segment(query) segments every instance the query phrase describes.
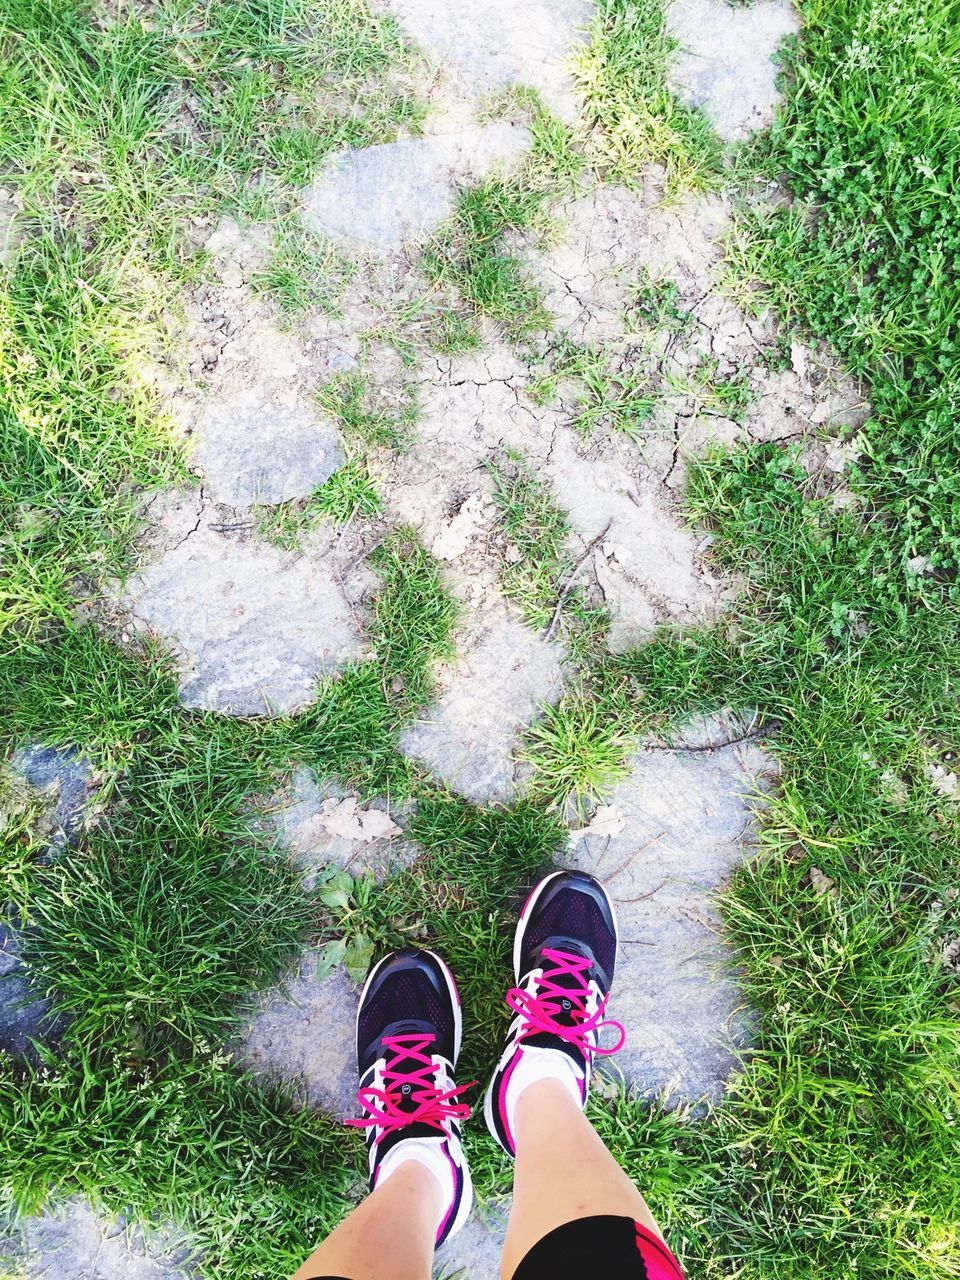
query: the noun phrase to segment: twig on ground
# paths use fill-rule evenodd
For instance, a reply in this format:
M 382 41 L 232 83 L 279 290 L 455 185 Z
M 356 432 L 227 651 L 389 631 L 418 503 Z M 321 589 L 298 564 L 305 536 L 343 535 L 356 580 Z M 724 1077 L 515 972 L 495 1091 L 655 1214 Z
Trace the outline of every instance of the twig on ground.
M 608 520 L 603 529 L 592 539 L 569 575 L 560 592 L 554 612 L 549 625 L 544 634 L 544 640 L 551 641 L 557 627 L 564 602 L 572 589 L 581 570 L 593 551 L 609 531 L 612 521 Z
M 613 872 L 604 878 L 604 883 L 608 883 L 615 878 L 630 866 L 633 861 L 638 855 L 652 844 L 662 839 L 667 832 L 664 830 L 649 839 L 635 849 L 623 863 Z
M 669 879 L 665 879 L 651 890 L 635 898 L 625 899 L 618 898 L 616 901 L 621 904 L 630 904 L 644 901 L 652 897 L 669 883 Z

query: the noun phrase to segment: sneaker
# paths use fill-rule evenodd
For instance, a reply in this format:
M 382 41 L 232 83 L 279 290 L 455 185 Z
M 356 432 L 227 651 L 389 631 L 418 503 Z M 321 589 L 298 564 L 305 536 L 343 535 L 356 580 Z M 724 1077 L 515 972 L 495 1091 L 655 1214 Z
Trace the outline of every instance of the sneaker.
M 435 1175 L 445 1191 L 445 1205 L 437 1229 L 437 1246 L 458 1230 L 468 1218 L 472 1202 L 472 1184 L 461 1146 L 461 1123 L 469 1117 L 470 1107 L 457 1099 L 471 1085 L 456 1087 L 453 1075 L 461 1046 L 462 1022 L 460 999 L 452 973 L 439 957 L 428 951 L 409 949 L 389 954 L 370 971 L 361 993 L 357 1019 L 357 1054 L 360 1079 L 358 1103 L 366 1115 L 345 1123 L 366 1129 L 371 1192 L 407 1160 L 417 1160 Z
M 484 1113 L 488 1129 L 508 1154 L 515 1155 L 514 1108 L 521 1091 L 537 1079 L 554 1078 L 565 1084 L 580 1107 L 585 1107 L 594 1056 L 614 1053 L 622 1047 L 626 1034 L 621 1024 L 603 1018 L 614 974 L 618 936 L 613 906 L 602 884 L 584 872 L 560 871 L 549 875 L 535 887 L 522 911 L 515 936 L 513 961 L 517 985 L 508 992 L 505 1002 L 516 1015 L 509 1029 L 506 1047 L 495 1070 L 485 1098 Z M 603 1028 L 613 1028 L 619 1033 L 616 1045 L 601 1047 L 597 1042 Z

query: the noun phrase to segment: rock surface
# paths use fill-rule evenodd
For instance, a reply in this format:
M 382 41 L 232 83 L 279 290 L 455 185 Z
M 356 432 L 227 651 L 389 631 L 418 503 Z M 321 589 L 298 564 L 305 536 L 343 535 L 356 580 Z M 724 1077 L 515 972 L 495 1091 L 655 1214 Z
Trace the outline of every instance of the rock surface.
M 354 357 L 340 346 L 338 327 L 330 316 L 318 333 L 280 323 L 273 300 L 261 287 L 274 250 L 271 227 L 223 216 L 203 242 L 213 273 L 185 301 L 184 314 L 171 334 L 169 347 L 158 361 L 144 365 L 140 376 L 162 394 L 165 410 L 187 446 L 188 459 L 201 471 L 207 498 L 236 507 L 277 503 L 307 495 L 321 485 L 345 459 L 335 426 L 318 412 L 315 391 L 325 377 L 354 366 Z M 335 294 L 342 264 L 331 259 L 329 266 L 331 292 Z M 355 346 L 359 339 L 352 333 L 348 341 Z
M 295 973 L 283 985 L 267 994 L 252 1014 L 243 1035 L 242 1052 L 247 1064 L 261 1072 L 301 1083 L 305 1102 L 341 1117 L 356 1115 L 357 1080 L 354 1041 L 359 988 L 340 966 L 328 977 L 321 949 L 306 950 Z
M 28 786 L 48 802 L 43 821 L 45 831 L 49 833 L 52 849 L 57 850 L 75 838 L 84 822 L 97 783 L 91 763 L 82 753 L 69 748 L 57 748 L 35 744 L 19 749 L 11 758 L 11 768 L 22 777 Z
M 750 1028 L 717 915 L 716 898 L 750 846 L 755 802 L 764 781 L 773 775 L 772 762 L 750 737 L 750 728 L 734 717 L 708 723 L 672 750 L 664 744 L 648 744 L 633 757 L 630 775 L 612 791 L 607 804 L 623 825 L 616 834 L 586 830 L 572 837 L 568 863 L 599 876 L 617 907 L 621 946 L 609 1014 L 625 1026 L 628 1040 L 610 1068 L 642 1090 L 685 1101 L 717 1100 L 735 1063 L 734 1048 L 748 1037 Z
M 118 1219 L 107 1218 L 95 1211 L 86 1200 L 77 1197 L 48 1208 L 40 1215 L 24 1219 L 0 1233 L 0 1252 L 9 1252 L 18 1267 L 14 1274 L 30 1280 L 188 1280 L 195 1274 L 190 1265 L 191 1251 L 183 1237 L 171 1226 L 154 1231 L 148 1235 Z
M 0 1051 L 28 1061 L 36 1058 L 33 1042 L 47 1042 L 57 1039 L 62 1033 L 65 1023 L 57 1014 L 50 999 L 38 997 L 31 985 L 27 971 L 21 958 L 22 946 L 21 922 L 15 913 L 8 910 L 0 914 Z
M 758 0 L 750 5 L 735 6 L 724 0 L 672 0 L 668 12 L 668 24 L 681 44 L 672 69 L 672 79 L 681 98 L 690 106 L 702 108 L 719 134 L 729 140 L 739 139 L 771 123 L 779 96 L 776 89 L 777 66 L 772 59 L 782 38 L 799 30 L 799 18 L 789 0 Z
M 589 0 L 528 0 L 521 13 L 510 0 L 386 0 L 387 6 L 414 40 L 444 69 L 457 73 L 467 93 L 480 97 L 513 83 L 536 89 L 546 104 L 565 120 L 576 116 L 576 103 L 566 62 L 595 10 Z
M 303 195 L 303 219 L 311 230 L 338 238 L 350 240 L 382 252 L 396 251 L 408 240 L 418 240 L 431 232 L 453 212 L 455 183 L 481 177 L 496 164 L 507 164 L 528 148 L 529 140 L 526 129 L 503 122 L 457 132 L 410 138 L 383 145 L 343 152 L 332 158 L 325 170 Z
M 172 641 L 181 671 L 180 695 L 185 705 L 237 715 L 276 714 L 295 710 L 312 700 L 318 678 L 359 655 L 363 644 L 349 603 L 329 567 L 313 564 L 305 556 L 282 553 L 271 546 L 224 536 L 210 522 L 203 505 L 191 497 L 166 512 L 167 532 L 178 530 L 180 534 L 128 584 L 125 601 L 136 619 Z
M 276 799 L 270 818 L 281 841 L 288 848 L 298 864 L 307 870 L 306 883 L 314 881 L 319 870 L 329 866 L 340 866 L 355 876 L 369 871 L 379 881 L 391 872 L 410 865 L 417 855 L 417 847 L 405 837 L 397 813 L 382 799 L 360 804 L 356 796 L 331 781 L 318 782 L 309 768 L 299 767 L 294 772 L 287 792 Z M 379 820 L 373 829 L 387 834 L 371 836 L 363 827 L 372 825 L 365 819 L 374 816 Z M 344 810 L 352 805 L 355 810 L 344 819 Z
M 455 666 L 442 676 L 445 691 L 429 712 L 401 734 L 400 752 L 424 763 L 456 792 L 477 803 L 507 802 L 517 793 L 517 771 L 514 754 L 522 727 L 535 717 L 539 705 L 560 696 L 560 650 L 504 613 L 462 650 Z
M 33 744 L 15 751 L 10 763 L 11 771 L 20 777 L 32 793 L 38 793 L 44 809 L 37 816 L 34 832 L 41 839 L 49 842 L 48 857 L 55 857 L 77 837 L 86 820 L 91 820 L 98 781 L 90 761 L 81 751 Z M 55 1011 L 51 1000 L 39 997 L 33 989 L 22 958 L 23 924 L 13 904 L 4 905 L 0 898 L 0 1050 L 21 1058 L 35 1058 L 32 1042 L 55 1041 L 62 1033 L 65 1022 Z M 17 805 L 16 792 L 12 802 Z
M 335 428 L 306 404 L 286 406 L 263 401 L 256 392 L 209 405 L 195 433 L 193 457 L 202 470 L 210 497 L 238 508 L 256 503 L 275 504 L 306 495 L 322 485 L 345 460 Z
M 479 1207 L 476 1204 L 470 1218 L 460 1232 L 449 1240 L 437 1251 L 434 1267 L 434 1277 L 438 1280 L 490 1280 L 499 1275 L 502 1248 L 510 1205 L 509 1200 L 501 1204 Z

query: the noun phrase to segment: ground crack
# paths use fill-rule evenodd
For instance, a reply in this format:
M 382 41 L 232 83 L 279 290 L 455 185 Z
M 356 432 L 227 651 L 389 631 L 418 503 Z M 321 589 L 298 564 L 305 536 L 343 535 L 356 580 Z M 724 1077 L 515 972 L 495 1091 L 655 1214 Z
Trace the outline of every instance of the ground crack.
M 730 738 L 722 742 L 699 745 L 681 745 L 673 746 L 662 744 L 641 744 L 640 749 L 647 752 L 697 754 L 712 753 L 762 738 L 776 732 L 777 724 L 774 722 L 768 725 L 759 725 L 740 736 Z
M 200 505 L 197 514 L 197 520 L 193 527 L 187 530 L 185 534 L 172 546 L 171 551 L 177 550 L 186 543 L 189 538 L 199 530 L 203 517 L 206 505 L 205 492 L 204 486 L 200 485 L 199 490 Z

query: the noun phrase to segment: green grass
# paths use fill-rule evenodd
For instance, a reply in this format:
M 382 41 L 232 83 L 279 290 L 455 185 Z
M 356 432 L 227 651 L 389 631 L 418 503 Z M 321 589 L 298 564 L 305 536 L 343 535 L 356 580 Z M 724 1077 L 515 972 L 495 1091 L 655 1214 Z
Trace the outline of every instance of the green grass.
M 162 4 L 149 27 L 131 16 L 97 29 L 82 6 L 43 0 L 13 0 L 0 15 L 0 175 L 22 198 L 27 239 L 0 290 L 1 385 L 0 448 L 5 568 L 0 598 L 0 625 L 27 634 L 48 616 L 69 616 L 78 584 L 121 572 L 127 564 L 136 520 L 136 493 L 184 476 L 167 424 L 138 372 L 165 340 L 155 317 L 176 304 L 177 288 L 200 269 L 188 231 L 192 220 L 231 205 L 255 214 L 282 211 L 325 152 L 341 145 L 381 139 L 417 116 L 407 88 L 409 60 L 392 19 L 372 16 L 357 0 L 309 0 Z M 308 271 L 293 285 L 294 265 L 317 271 L 321 251 L 286 232 L 269 283 L 282 304 L 316 304 L 327 283 Z
M 686 335 L 693 323 L 693 315 L 683 308 L 679 287 L 675 281 L 658 279 L 645 268 L 640 271 L 634 290 L 629 315 L 638 327 L 677 336 Z
M 854 371 L 869 379 L 874 413 L 865 437 L 865 457 L 853 479 L 866 502 L 884 512 L 885 536 L 874 541 L 878 558 L 872 567 L 894 593 L 936 601 L 953 578 L 957 563 L 958 437 L 956 425 L 958 295 L 948 267 L 960 242 L 960 203 L 955 184 L 957 157 L 951 143 L 960 110 L 941 79 L 957 61 L 960 38 L 953 10 L 923 3 L 909 13 L 887 4 L 868 14 L 861 4 L 837 15 L 812 8 L 802 53 L 794 46 L 785 66 L 796 82 L 781 120 L 757 159 L 764 174 L 783 174 L 798 197 L 791 209 L 758 208 L 743 217 L 731 251 L 731 270 L 762 287 L 759 300 L 770 299 L 788 320 L 797 318 L 835 345 Z M 909 568 L 920 556 L 922 571 Z
M 264 1277 L 290 1273 L 302 1262 L 306 1242 L 319 1241 L 342 1215 L 355 1173 L 356 1140 L 347 1139 L 337 1123 L 312 1108 L 292 1108 L 289 1094 L 254 1085 L 216 1054 L 152 1065 L 129 1057 L 104 1060 L 81 1049 L 23 1079 L 6 1074 L 0 1080 L 0 1109 L 5 1121 L 0 1143 L 5 1179 L 16 1188 L 16 1202 L 24 1211 L 37 1210 L 49 1193 L 69 1184 L 113 1213 L 124 1212 L 146 1223 L 170 1216 L 187 1226 L 198 1274 Z
M 693 412 L 720 415 L 739 423 L 743 422 L 756 397 L 750 385 L 747 371 L 740 365 L 734 373 L 718 378 L 719 361 L 714 357 L 703 357 L 690 372 L 689 376 L 668 375 L 667 380 L 672 391 L 686 397 L 692 402 Z
M 664 1221 L 693 1278 L 913 1280 L 959 1275 L 957 974 L 941 963 L 944 944 L 959 933 L 956 858 L 960 807 L 934 785 L 936 767 L 953 767 L 960 732 L 956 566 L 960 535 L 956 354 L 956 14 L 947 6 L 809 0 L 785 66 L 786 106 L 776 126 L 724 171 L 711 133 L 666 92 L 663 9 L 651 0 L 601 0 L 577 73 L 587 98 L 587 138 L 550 118 L 527 91 L 496 108 L 531 125 L 536 149 L 528 167 L 462 193 L 455 217 L 427 253 L 432 278 L 461 295 L 450 315 L 414 298 L 387 317 L 385 335 L 411 363 L 421 349 L 472 350 L 484 316 L 517 343 L 535 343 L 551 324 L 513 246 L 548 232 L 555 199 L 591 181 L 594 162 L 611 181 L 639 181 L 650 164 L 664 164 L 671 194 L 723 183 L 744 189 L 728 252 L 730 285 L 807 335 L 827 337 L 868 385 L 874 409 L 850 483 L 856 502 L 839 510 L 793 450 L 754 443 L 688 467 L 689 518 L 714 532 L 713 555 L 745 588 L 717 626 L 659 629 L 645 646 L 615 657 L 577 647 L 579 683 L 533 727 L 522 752 L 535 771 L 529 797 L 510 808 L 478 808 L 454 798 L 397 753 L 399 731 L 432 697 L 434 664 L 449 655 L 456 612 L 437 565 L 410 534 L 389 531 L 371 561 L 381 581 L 368 609 L 368 656 L 322 684 L 299 715 L 240 721 L 182 709 L 168 659 L 89 620 L 104 581 L 130 564 L 140 494 L 184 478 L 182 462 L 139 370 L 163 338 L 156 317 L 201 269 L 184 227 L 219 211 L 289 215 L 291 195 L 331 147 L 383 138 L 418 118 L 396 25 L 350 0 L 160 5 L 151 28 L 131 16 L 99 32 L 77 6 L 12 0 L 0 16 L 0 173 L 23 193 L 29 239 L 0 291 L 0 506 L 3 570 L 0 730 L 6 749 L 28 739 L 84 746 L 109 779 L 106 814 L 65 859 L 46 867 L 38 798 L 4 782 L 0 811 L 6 891 L 35 927 L 26 944 L 38 978 L 74 1015 L 61 1056 L 38 1067 L 0 1063 L 0 1160 L 4 1195 L 27 1210 L 72 1189 L 145 1222 L 170 1216 L 192 1234 L 201 1275 L 254 1278 L 291 1271 L 358 1192 L 359 1141 L 325 1116 L 247 1078 L 219 1052 L 252 992 L 273 982 L 305 941 L 364 955 L 407 940 L 438 946 L 454 966 L 470 1011 L 463 1078 L 486 1077 L 508 1016 L 501 1003 L 513 916 L 525 888 L 563 847 L 562 818 L 610 791 L 638 737 L 724 705 L 758 713 L 781 771 L 755 857 L 734 876 L 723 905 L 756 1021 L 753 1050 L 711 1115 L 671 1112 L 616 1088 L 590 1102 L 593 1121 Z M 308 892 L 263 834 L 260 807 L 298 764 L 371 795 L 414 799 L 409 828 L 423 855 L 376 891 L 365 878 Z M 377 499 L 362 451 L 402 447 L 416 424 L 413 398 L 377 399 L 361 367 L 328 383 L 322 397 L 355 454 L 313 498 L 263 514 L 291 547 L 318 521 L 374 517 Z M 549 622 L 568 574 L 565 518 L 543 481 L 512 459 L 495 472 L 502 530 L 522 554 L 505 569 L 507 588 L 533 619 Z M 293 234 L 259 283 L 291 313 L 335 303 L 339 265 Z M 584 411 L 602 428 L 634 413 L 642 385 L 620 387 L 601 351 L 576 351 Z M 628 318 L 648 336 L 681 335 L 689 323 L 670 284 L 641 276 Z M 510 1181 L 507 1163 L 473 1123 L 467 1147 L 480 1193 L 500 1197 Z M 693 389 L 716 412 L 745 413 L 746 386 L 702 366 Z M 572 593 L 559 624 L 573 642 L 585 604 Z M 770 208 L 762 194 L 781 175 L 795 202 Z
M 658 0 L 599 0 L 586 43 L 574 58 L 574 75 L 584 102 L 592 156 L 611 182 L 637 183 L 651 164 L 664 166 L 666 195 L 675 196 L 717 185 L 721 172 L 719 143 L 702 114 L 682 106 L 667 87 L 666 74 L 676 41 L 668 34 L 663 3 Z
M 143 316 L 153 302 L 148 286 L 123 300 L 115 271 L 92 261 L 79 236 L 49 227 L 40 228 L 22 253 L 19 268 L 0 292 L 3 403 L 0 407 L 0 471 L 2 475 L 4 572 L 0 593 L 0 628 L 14 627 L 28 635 L 42 617 L 68 614 L 76 580 L 86 574 L 118 572 L 127 561 L 135 524 L 129 486 L 152 487 L 183 474 L 164 420 L 130 374 L 149 349 L 152 328 Z
M 433 238 L 422 259 L 428 276 L 439 285 L 453 285 L 468 304 L 497 323 L 513 338 L 519 340 L 551 325 L 538 291 L 518 257 L 505 245 L 506 233 L 543 226 L 545 195 L 518 178 L 491 177 L 461 191 L 453 220 Z
M 319 310 L 329 314 L 337 314 L 341 297 L 355 267 L 332 245 L 307 232 L 298 221 L 287 220 L 281 224 L 275 235 L 271 257 L 261 272 L 252 276 L 250 283 L 252 287 L 269 295 L 287 318 L 298 317 L 311 310 Z
M 536 771 L 532 787 L 534 794 L 551 809 L 566 813 L 570 803 L 581 818 L 589 805 L 603 797 L 615 783 L 628 773 L 628 756 L 631 740 L 614 719 L 609 716 L 603 703 L 578 691 L 566 695 L 558 705 L 543 708 L 543 715 L 528 730 L 526 744 L 519 754 L 520 759 L 535 766 Z
M 432 337 L 432 348 L 443 355 L 457 355 L 480 349 L 483 343 L 474 316 L 461 314 L 452 308 L 444 310 L 437 316 Z
M 635 440 L 641 440 L 650 416 L 660 400 L 660 389 L 656 378 L 642 361 L 636 365 L 593 344 L 578 344 L 561 339 L 549 350 L 546 365 L 547 371 L 531 386 L 531 393 L 539 403 L 558 402 L 568 409 L 570 425 L 581 435 L 588 437 L 601 430 L 617 431 Z
M 504 450 L 487 465 L 493 480 L 499 542 L 500 579 L 505 596 L 516 604 L 526 624 L 549 640 L 563 642 L 570 665 L 593 662 L 603 643 L 609 622 L 606 610 L 591 598 L 577 578 L 582 564 L 575 561 L 568 547 L 572 529 L 549 484 L 538 477 L 532 464 L 519 453 Z
M 258 534 L 284 551 L 300 548 L 304 538 L 327 521 L 340 525 L 348 524 L 356 518 L 369 519 L 382 512 L 382 502 L 366 464 L 355 456 L 346 460 L 322 485 L 306 498 L 293 500 L 273 506 L 255 507 Z
M 190 214 L 230 198 L 251 211 L 261 210 L 310 178 L 323 156 L 336 147 L 378 140 L 398 125 L 416 123 L 420 110 L 403 81 L 408 57 L 396 25 L 388 16 L 377 17 L 355 0 L 218 0 L 202 6 L 179 0 L 159 6 L 149 27 L 130 16 L 97 29 L 82 6 L 48 0 L 12 0 L 0 19 L 0 43 L 5 53 L 0 92 L 0 166 L 15 177 L 29 209 L 55 206 L 89 227 L 106 248 L 174 265 L 188 252 L 183 233 Z
M 32 888 L 31 921 L 37 932 L 27 947 L 32 977 L 39 991 L 50 991 L 70 1020 L 67 1041 L 86 1047 L 100 1040 L 151 1057 L 175 1047 L 217 1048 L 242 1000 L 293 961 L 316 913 L 286 858 L 253 839 L 244 822 L 236 761 L 213 745 L 202 753 L 180 747 L 154 754 L 124 777 L 122 802 L 82 853 L 37 871 Z
M 508 339 L 525 346 L 539 333 L 553 329 L 553 320 L 544 307 L 541 293 L 517 251 L 517 240 L 547 239 L 552 231 L 551 206 L 562 197 L 576 194 L 587 176 L 588 158 L 576 130 L 553 115 L 532 89 L 520 85 L 495 97 L 487 115 L 504 115 L 527 126 L 530 136 L 530 153 L 507 173 L 495 173 L 460 190 L 454 215 L 434 236 L 423 253 L 422 264 L 429 278 L 437 285 L 453 288 L 475 312 L 494 321 Z
M 489 469 L 494 483 L 494 498 L 498 511 L 498 524 L 506 540 L 501 559 L 501 575 L 505 595 L 517 602 L 525 620 L 534 630 L 543 630 L 550 625 L 564 581 L 573 566 L 566 548 L 571 526 L 548 485 L 538 479 L 529 463 L 517 454 L 509 454 L 490 463 Z
M 319 406 L 336 420 L 345 439 L 350 443 L 396 449 L 402 449 L 409 439 L 411 430 L 417 418 L 418 410 L 413 390 L 406 391 L 400 404 L 389 403 L 383 395 L 369 386 L 361 371 L 336 374 L 323 384 L 317 396 Z

